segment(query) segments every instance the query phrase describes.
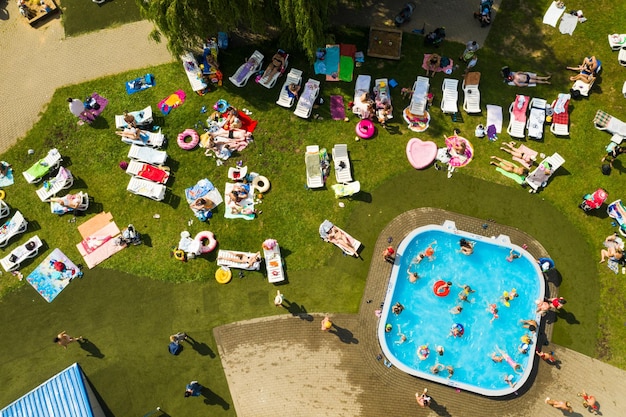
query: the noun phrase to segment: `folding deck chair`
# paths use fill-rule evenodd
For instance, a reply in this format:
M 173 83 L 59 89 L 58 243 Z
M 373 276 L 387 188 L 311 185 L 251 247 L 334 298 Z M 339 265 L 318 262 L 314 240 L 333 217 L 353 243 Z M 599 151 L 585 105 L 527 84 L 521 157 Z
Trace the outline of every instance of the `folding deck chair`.
M 55 177 L 47 181 L 45 181 L 42 187 L 36 191 L 36 193 L 42 202 L 48 202 L 50 198 L 56 195 L 60 191 L 65 189 L 69 189 L 73 184 L 73 177 L 71 173 L 67 168 L 61 167 Z
M 242 87 L 246 85 L 250 77 L 261 69 L 264 57 L 258 50 L 255 50 L 249 59 L 247 59 L 245 63 L 241 65 L 233 76 L 229 77 L 229 79 L 234 85 L 238 87 Z
M 351 256 L 358 257 L 358 252 L 362 244 L 342 229 L 336 226 L 328 220 L 324 220 L 321 224 L 319 228 L 320 237 L 326 242 L 332 243 L 339 248 L 346 254 Z
M 319 90 L 320 82 L 314 79 L 309 78 L 305 86 L 304 90 L 300 96 L 294 114 L 300 117 L 305 119 L 311 117 L 312 109 L 319 94 Z
M 59 199 L 54 199 L 50 201 L 51 211 L 53 214 L 62 215 L 66 213 L 77 211 L 86 211 L 89 206 L 89 198 L 88 194 L 81 191 L 76 194 L 69 194 Z M 80 201 L 76 207 L 72 207 L 72 200 L 79 199 Z
M 276 102 L 279 106 L 287 108 L 291 108 L 294 104 L 295 98 L 288 93 L 288 87 L 292 84 L 301 85 L 302 79 L 302 71 L 294 68 L 292 68 L 287 75 L 285 82 L 280 92 L 278 100 Z
M 10 213 L 10 209 L 6 202 L 4 200 L 0 200 L 0 219 L 1 219 L 8 216 Z
M 543 138 L 545 119 L 546 121 L 546 108 L 547 104 L 546 100 L 539 98 L 532 98 L 529 105 L 530 111 L 526 126 L 528 137 L 532 139 L 538 140 L 542 140 Z
M 368 110 L 368 106 L 361 101 L 362 96 L 370 91 L 371 80 L 371 76 L 362 74 L 357 77 L 357 79 L 355 83 L 355 87 L 353 103 L 352 112 L 362 119 Z
M 540 188 L 544 188 L 553 174 L 562 166 L 565 161 L 558 153 L 554 153 L 553 155 L 549 156 L 542 161 L 537 168 L 528 175 L 525 180 L 525 184 L 530 186 L 529 193 L 536 193 Z
M 310 145 L 306 147 L 305 159 L 307 188 L 320 188 L 324 186 L 324 174 L 321 162 L 319 145 Z
M 428 95 L 430 79 L 427 77 L 418 76 L 413 86 L 413 91 L 411 99 L 409 112 L 414 115 L 423 115 L 426 111 L 428 100 Z
M 334 163 L 336 179 L 338 183 L 348 183 L 353 181 L 351 170 L 351 165 L 347 148 L 347 144 L 336 144 L 332 150 L 332 156 Z
M 11 238 L 26 231 L 28 223 L 20 211 L 16 211 L 11 219 L 7 220 L 0 228 L 0 248 L 6 246 Z
M 626 34 L 609 34 L 608 37 L 608 41 L 610 46 L 613 51 L 617 51 L 625 47 L 626 47 Z
M 517 95 L 515 101 L 511 104 L 509 109 L 510 119 L 507 129 L 507 133 L 512 137 L 521 139 L 525 139 L 525 131 L 527 119 L 526 113 L 529 102 L 529 96 Z
M 42 242 L 38 236 L 34 236 L 25 243 L 15 248 L 6 256 L 0 260 L 0 264 L 6 272 L 9 272 L 18 269 L 21 263 L 25 260 L 37 256 L 39 250 L 42 246 Z
M 613 135 L 611 139 L 614 143 L 620 144 L 626 136 L 626 123 L 616 118 L 601 110 L 598 110 L 595 116 L 593 121 L 596 128 L 600 130 L 607 131 Z
M 468 72 L 463 79 L 462 88 L 464 95 L 463 109 L 467 114 L 481 113 L 480 102 L 481 93 L 480 95 L 479 85 L 481 73 L 479 72 Z
M 276 52 L 284 58 L 284 63 L 279 70 L 274 73 L 271 78 L 266 77 L 264 72 L 259 81 L 259 84 L 269 89 L 273 88 L 276 83 L 278 79 L 286 70 L 288 66 L 288 62 L 289 54 L 284 51 L 280 49 Z M 271 65 L 277 65 L 273 61 Z M 266 68 L 265 72 L 269 71 Z
M 559 94 L 557 100 L 553 101 L 551 106 L 554 112 L 552 116 L 552 123 L 550 127 L 550 131 L 557 136 L 569 136 L 569 113 L 568 109 L 571 96 L 570 94 Z
M 166 189 L 165 185 L 160 184 L 138 177 L 132 177 L 127 187 L 128 191 L 134 194 L 146 197 L 152 199 L 156 201 L 160 201 L 164 199 L 165 195 Z
M 170 175 L 170 171 L 169 167 L 162 166 L 160 167 L 138 161 L 134 160 L 130 160 L 128 164 L 126 171 L 126 173 L 132 176 L 136 176 L 158 183 L 162 184 L 166 184 L 168 180 Z
M 149 106 L 141 110 L 131 112 L 127 113 L 135 118 L 135 123 L 138 128 L 149 128 L 153 122 L 153 117 L 152 108 L 153 107 Z M 117 129 L 123 129 L 129 127 L 124 119 L 124 115 L 115 115 L 115 121 Z
M 140 131 L 140 139 L 133 139 L 126 137 L 121 137 L 121 141 L 130 145 L 145 146 L 153 148 L 158 148 L 162 147 L 165 141 L 165 137 L 159 128 L 159 132 Z
M 137 161 L 144 162 L 149 164 L 158 165 L 163 165 L 167 159 L 167 154 L 165 151 L 161 151 L 146 147 L 134 145 L 131 145 L 128 155 L 128 157 Z
M 23 172 L 23 176 L 24 176 L 27 182 L 32 184 L 40 181 L 46 175 L 58 168 L 62 160 L 62 158 L 57 148 L 52 148 L 54 149 L 49 150 L 47 155 L 42 159 L 38 161 L 26 171 Z
M 202 71 L 194 55 L 190 52 L 187 52 L 180 56 L 182 61 L 185 73 L 190 83 L 190 85 L 193 91 L 202 94 L 206 90 L 207 86 L 203 76 Z
M 231 268 L 250 270 L 259 270 L 261 263 L 261 257 L 260 253 L 256 253 L 227 250 L 220 250 L 218 252 L 217 260 L 216 262 L 218 266 L 225 266 Z M 250 262 L 246 261 L 250 258 Z
M 451 113 L 453 114 L 458 112 L 458 85 L 459 81 L 455 79 L 446 78 L 443 82 L 442 87 L 442 92 L 441 109 L 443 113 Z
M 375 104 L 377 109 L 381 109 L 387 104 L 391 105 L 392 104 L 389 87 L 388 80 L 386 77 L 381 79 L 376 79 L 375 81 L 373 90 L 374 94 Z M 386 119 L 392 119 L 394 115 L 390 114 L 386 116 Z

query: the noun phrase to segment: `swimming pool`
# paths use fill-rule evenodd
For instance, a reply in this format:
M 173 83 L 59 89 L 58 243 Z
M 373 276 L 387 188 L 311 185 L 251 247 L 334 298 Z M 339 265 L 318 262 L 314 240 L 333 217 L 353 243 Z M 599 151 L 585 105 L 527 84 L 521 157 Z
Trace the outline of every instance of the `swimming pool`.
M 382 350 L 391 363 L 399 369 L 414 376 L 488 396 L 504 396 L 514 392 L 525 383 L 530 374 L 535 357 L 534 352 L 537 341 L 536 334 L 522 327 L 520 320 L 534 319 L 540 324 L 540 317 L 536 312 L 536 300 L 545 297 L 545 284 L 541 270 L 535 259 L 524 249 L 512 244 L 507 236 L 488 238 L 457 230 L 454 222 L 446 221 L 443 226 L 433 225 L 417 228 L 400 243 L 390 278 L 378 328 L 378 335 Z M 448 296 L 436 296 L 434 286 L 440 280 L 453 282 Z M 462 237 L 474 243 L 474 251 L 469 257 L 459 252 L 459 241 Z M 425 258 L 418 264 L 413 260 L 433 242 L 434 251 L 433 259 Z M 436 374 L 431 373 L 431 368 L 437 364 L 454 367 L 454 372 L 451 378 L 445 369 Z M 531 340 L 527 355 L 518 351 L 523 335 L 528 335 Z M 499 350 L 510 358 L 497 363 L 491 359 L 492 353 Z M 459 294 L 464 292 L 463 285 L 469 285 L 475 292 L 467 294 L 469 302 L 459 300 Z M 519 296 L 510 300 L 507 308 L 502 294 L 516 290 Z M 451 330 L 457 323 L 463 327 L 463 335 L 459 337 L 451 336 Z M 394 314 L 391 307 L 398 302 L 405 307 L 400 314 Z M 420 358 L 418 350 L 426 345 L 430 353 L 424 358 Z M 413 284 L 409 280 L 409 267 L 411 272 L 417 272 L 419 277 Z M 511 261 L 506 260 L 512 248 L 520 257 Z M 513 377 L 514 387 L 509 386 L 503 378 L 508 375 Z M 456 306 L 461 306 L 463 311 L 454 315 L 450 310 Z M 489 310 L 492 303 L 497 309 L 497 319 Z M 444 355 L 438 355 L 436 346 L 444 346 Z M 513 368 L 515 362 L 523 368 L 516 372 Z M 387 324 L 392 325 L 392 331 L 386 331 Z M 407 341 L 401 342 L 401 334 L 405 335 Z

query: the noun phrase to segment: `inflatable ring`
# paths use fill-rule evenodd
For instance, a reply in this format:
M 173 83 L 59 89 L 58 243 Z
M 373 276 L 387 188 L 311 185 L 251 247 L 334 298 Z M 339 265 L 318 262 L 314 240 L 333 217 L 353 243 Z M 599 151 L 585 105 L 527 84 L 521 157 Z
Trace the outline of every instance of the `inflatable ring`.
M 4 190 L 0 190 L 0 200 L 4 200 L 4 199 L 6 195 L 5 191 Z
M 252 183 L 253 187 L 259 191 L 257 192 L 263 193 L 267 192 L 270 188 L 270 184 L 269 180 L 265 177 L 260 175 L 258 175 L 253 179 Z
M 430 352 L 428 347 L 427 345 L 423 345 L 418 348 L 417 354 L 420 360 L 424 360 L 428 358 Z
M 193 129 L 187 129 L 179 134 L 177 138 L 177 142 L 180 148 L 186 150 L 190 150 L 194 148 L 198 145 L 200 139 L 198 133 Z M 187 138 L 190 138 L 189 142 L 187 142 Z
M 201 243 L 201 253 L 207 253 L 211 252 L 216 248 L 217 242 L 215 238 L 213 233 L 209 231 L 200 231 L 193 239 Z
M 358 122 L 355 129 L 357 136 L 364 139 L 368 139 L 372 137 L 375 132 L 375 128 L 373 122 L 367 119 L 364 119 Z
M 460 337 L 464 335 L 464 329 L 463 325 L 459 323 L 454 323 L 451 329 L 451 334 L 455 337 Z
M 174 258 L 180 261 L 186 261 L 186 255 L 184 251 L 179 249 L 178 249 L 174 251 Z
M 212 108 L 220 113 L 225 113 L 228 108 L 229 107 L 230 107 L 229 103 L 225 100 L 223 99 L 219 99 Z
M 229 282 L 232 278 L 232 273 L 229 267 L 221 267 L 216 271 L 215 276 L 215 278 L 217 282 L 221 284 L 225 284 Z
M 450 292 L 450 288 L 448 287 L 445 288 L 440 291 L 439 290 L 442 286 L 446 284 L 446 282 L 442 280 L 437 280 L 439 281 L 436 281 L 433 287 L 433 291 L 436 296 L 443 297 L 447 296 Z

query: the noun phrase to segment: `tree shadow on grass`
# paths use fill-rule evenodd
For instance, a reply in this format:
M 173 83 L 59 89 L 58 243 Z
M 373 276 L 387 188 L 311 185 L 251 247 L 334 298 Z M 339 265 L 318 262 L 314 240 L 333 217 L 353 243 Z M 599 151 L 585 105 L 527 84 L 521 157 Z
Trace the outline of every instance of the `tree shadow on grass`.
M 201 391 L 201 395 L 205 398 L 204 403 L 208 405 L 220 405 L 224 410 L 228 410 L 230 408 L 230 404 L 217 394 L 207 387 L 203 387 Z

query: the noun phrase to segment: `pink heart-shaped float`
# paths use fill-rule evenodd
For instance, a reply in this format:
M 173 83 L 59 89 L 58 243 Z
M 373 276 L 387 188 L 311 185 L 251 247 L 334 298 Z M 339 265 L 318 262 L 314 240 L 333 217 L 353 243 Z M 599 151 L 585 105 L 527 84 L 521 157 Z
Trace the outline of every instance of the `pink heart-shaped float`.
M 412 166 L 417 169 L 423 169 L 430 165 L 435 159 L 437 152 L 437 145 L 431 141 L 423 141 L 416 138 L 412 138 L 407 142 L 406 150 L 407 158 Z

